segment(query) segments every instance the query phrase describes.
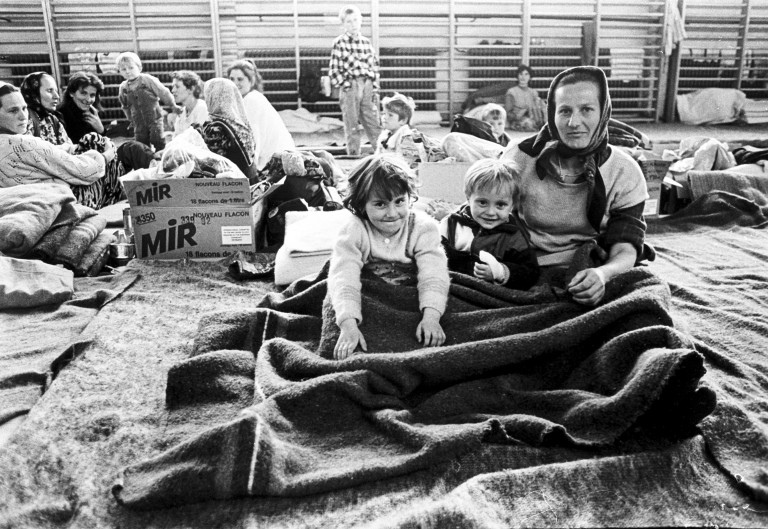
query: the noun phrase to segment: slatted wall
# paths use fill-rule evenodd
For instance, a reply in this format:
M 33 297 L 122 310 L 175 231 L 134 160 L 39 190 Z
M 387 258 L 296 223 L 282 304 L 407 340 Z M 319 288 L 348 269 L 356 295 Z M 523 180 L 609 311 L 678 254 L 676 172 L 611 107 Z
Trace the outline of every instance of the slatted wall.
M 735 88 L 744 91 L 749 99 L 768 99 L 768 0 L 687 0 L 683 6 L 684 25 L 688 37 L 682 44 L 680 55 L 678 95 L 706 87 Z
M 484 86 L 511 84 L 517 64 L 528 63 L 534 70 L 532 85 L 544 97 L 551 78 L 562 69 L 580 64 L 597 64 L 608 72 L 616 117 L 630 121 L 657 120 L 666 98 L 705 86 L 740 88 L 751 98 L 768 98 L 768 0 L 421 0 L 362 0 L 356 3 L 363 13 L 363 33 L 371 37 L 381 59 L 383 92 L 401 91 L 414 98 L 420 110 L 437 110 L 446 122 L 471 92 Z M 90 68 L 98 72 L 108 87 L 105 102 L 108 119 L 122 119 L 115 98 L 120 79 L 113 70 L 115 52 L 130 50 L 140 53 L 146 70 L 168 83 L 173 69 L 195 70 L 205 79 L 226 73 L 226 68 L 235 58 L 252 57 L 265 77 L 265 93 L 278 110 L 300 106 L 325 115 L 339 115 L 337 102 L 322 96 L 300 99 L 298 83 L 302 71 L 319 68 L 326 73 L 332 40 L 342 31 L 336 14 L 348 0 L 34 0 L 18 1 L 4 0 L 0 5 L 0 77 L 18 84 L 25 74 L 41 69 L 56 73 L 63 84 L 74 69 Z M 674 48 L 665 29 L 671 7 L 679 5 L 689 39 L 681 43 L 678 55 L 668 53 Z

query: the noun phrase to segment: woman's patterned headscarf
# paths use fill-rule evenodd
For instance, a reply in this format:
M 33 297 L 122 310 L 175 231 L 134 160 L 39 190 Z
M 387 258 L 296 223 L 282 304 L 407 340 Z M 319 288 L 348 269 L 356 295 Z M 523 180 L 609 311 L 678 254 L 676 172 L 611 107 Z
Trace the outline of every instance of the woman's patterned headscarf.
M 20 86 L 20 90 L 29 109 L 34 111 L 42 120 L 50 114 L 53 114 L 60 118 L 58 112 L 48 110 L 43 107 L 40 98 L 41 80 L 43 76 L 52 76 L 49 73 L 40 71 L 28 74 L 23 80 Z
M 527 139 L 519 144 L 520 150 L 536 159 L 536 170 L 539 177 L 543 179 L 553 170 L 552 158 L 557 155 L 563 158 L 578 157 L 582 159 L 585 170 L 584 175 L 590 187 L 590 197 L 588 207 L 588 218 L 593 226 L 598 226 L 605 207 L 605 187 L 599 168 L 607 159 L 611 152 L 608 143 L 608 123 L 611 117 L 612 108 L 606 76 L 602 69 L 591 66 L 579 66 L 563 71 L 554 78 L 549 89 L 547 99 L 547 122 L 536 136 Z M 599 88 L 600 120 L 587 147 L 576 150 L 570 148 L 561 139 L 555 123 L 556 104 L 555 99 L 555 92 L 563 84 L 567 85 L 583 81 L 592 81 Z
M 246 115 L 243 100 L 235 84 L 228 79 L 220 78 L 212 78 L 204 83 L 204 96 L 210 119 L 223 121 L 231 128 L 247 153 L 256 153 L 256 145 L 253 134 Z

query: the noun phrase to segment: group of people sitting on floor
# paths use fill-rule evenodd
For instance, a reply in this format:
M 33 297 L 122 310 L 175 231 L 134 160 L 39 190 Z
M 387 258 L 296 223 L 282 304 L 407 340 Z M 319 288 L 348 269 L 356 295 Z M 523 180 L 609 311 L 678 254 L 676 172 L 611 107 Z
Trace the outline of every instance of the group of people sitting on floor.
M 443 310 L 444 285 L 436 281 L 449 266 L 495 283 L 522 289 L 541 281 L 560 283 L 579 303 L 594 304 L 600 301 L 610 278 L 650 256 L 644 244 L 643 202 L 648 198 L 643 173 L 627 153 L 607 145 L 611 106 L 606 75 L 597 67 L 577 67 L 561 73 L 551 83 L 546 104 L 535 108 L 546 111 L 546 121 L 537 134 L 515 145 L 504 132 L 508 116 L 503 107 L 485 105 L 478 117 L 489 125 L 493 150 L 482 152 L 466 175 L 466 204 L 452 216 L 439 237 L 437 224 L 421 226 L 416 240 L 410 206 L 416 190 L 412 162 L 423 161 L 435 144 L 408 126 L 415 106 L 410 98 L 397 94 L 383 101 L 383 129 L 373 156 L 364 159 L 349 175 L 350 192 L 344 202 L 363 224 L 345 229 L 333 258 L 345 261 L 354 253 L 356 271 L 370 264 L 385 276 L 399 277 L 414 264 L 419 283 L 427 277 L 419 271 L 419 255 L 436 255 L 434 249 L 419 249 L 419 245 L 437 241 L 442 258 L 430 263 L 427 321 L 419 329 L 420 340 L 433 344 L 440 342 L 439 316 Z M 135 139 L 124 144 L 121 157 L 104 132 L 97 110 L 104 86 L 94 74 L 84 72 L 72 75 L 61 102 L 54 78 L 44 73 L 29 74 L 19 89 L 4 82 L 0 88 L 0 187 L 32 182 L 57 181 L 69 183 L 79 202 L 97 209 L 120 199 L 119 173 L 141 161 L 136 153 L 159 152 L 165 147 L 159 102 L 166 102 L 175 114 L 174 135 L 195 126 L 211 150 L 231 160 L 249 177 L 267 162 L 272 153 L 296 148 L 278 115 L 259 90 L 261 80 L 251 62 L 239 61 L 228 68 L 229 79 L 213 78 L 204 83 L 191 71 L 175 72 L 171 92 L 152 76 L 141 73 L 141 64 L 136 54 L 124 53 L 118 60 L 118 71 L 125 77 L 118 98 L 134 126 Z M 365 344 L 351 324 L 341 321 L 340 357 Z M 357 283 L 345 271 L 338 304 L 355 304 Z M 519 71 L 523 81 L 509 97 L 521 108 L 527 70 Z M 466 133 L 457 132 L 443 147 L 454 142 L 466 150 Z M 587 260 L 576 273 L 572 265 L 579 254 Z
M 0 187 L 9 187 L 17 184 L 52 181 L 68 184 L 81 204 L 98 209 L 117 202 L 123 195 L 119 177 L 130 170 L 149 167 L 153 159 L 158 158 L 167 144 L 161 103 L 172 111 L 174 138 L 191 127 L 196 128 L 211 151 L 232 160 L 246 176 L 253 177 L 263 168 L 275 152 L 296 149 L 293 139 L 276 111 L 260 91 L 262 80 L 253 64 L 245 59 L 235 62 L 228 69 L 228 79 L 214 78 L 204 83 L 194 71 L 177 71 L 172 74 L 172 90 L 168 90 L 156 77 L 142 72 L 142 62 L 135 53 L 127 52 L 117 56 L 117 70 L 125 80 L 120 86 L 118 99 L 134 131 L 134 139 L 122 143 L 118 149 L 104 133 L 106 129 L 99 116 L 105 86 L 96 74 L 86 71 L 73 73 L 62 96 L 53 76 L 42 71 L 26 75 L 19 88 L 0 80 Z

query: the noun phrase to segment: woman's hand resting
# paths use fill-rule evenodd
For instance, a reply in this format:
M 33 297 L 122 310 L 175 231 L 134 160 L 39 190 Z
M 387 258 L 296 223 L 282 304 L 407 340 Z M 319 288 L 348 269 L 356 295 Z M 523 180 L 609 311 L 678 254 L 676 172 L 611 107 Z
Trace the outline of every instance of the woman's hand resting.
M 598 268 L 592 268 L 580 271 L 575 275 L 566 288 L 576 302 L 587 305 L 593 306 L 601 301 L 605 293 L 605 289 L 606 279 L 603 271 Z

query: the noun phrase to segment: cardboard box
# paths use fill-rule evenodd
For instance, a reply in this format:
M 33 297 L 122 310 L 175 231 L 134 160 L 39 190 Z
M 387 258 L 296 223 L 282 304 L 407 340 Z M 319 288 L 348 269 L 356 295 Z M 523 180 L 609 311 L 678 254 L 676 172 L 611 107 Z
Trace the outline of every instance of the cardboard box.
M 466 197 L 464 193 L 464 177 L 467 171 L 472 164 L 467 162 L 425 162 L 418 165 L 418 178 L 420 186 L 418 190 L 419 196 L 427 198 L 442 199 L 452 203 L 459 204 L 466 202 Z
M 640 166 L 645 177 L 649 198 L 645 203 L 643 214 L 646 217 L 656 216 L 663 213 L 661 205 L 663 196 L 664 179 L 671 162 L 659 159 L 647 159 L 639 162 Z
M 129 202 L 135 238 L 137 258 L 146 259 L 220 259 L 239 251 L 254 252 L 256 221 L 260 203 L 254 206 L 250 205 L 250 186 L 247 179 L 175 179 L 124 181 L 123 185 Z

